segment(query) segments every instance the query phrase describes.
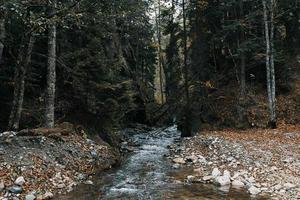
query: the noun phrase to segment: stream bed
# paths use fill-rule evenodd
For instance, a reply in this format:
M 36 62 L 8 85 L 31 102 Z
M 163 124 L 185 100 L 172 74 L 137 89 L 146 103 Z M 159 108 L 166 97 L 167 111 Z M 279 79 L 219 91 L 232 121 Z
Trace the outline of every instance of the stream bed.
M 145 200 L 176 199 L 200 200 L 205 199 L 235 199 L 239 200 L 246 199 L 251 199 L 247 192 L 231 190 L 227 191 L 223 191 L 219 188 L 212 185 L 196 184 L 189 184 L 184 182 L 184 178 L 191 173 L 190 169 L 184 168 L 174 169 L 170 161 L 166 157 L 169 153 L 168 146 L 180 139 L 180 133 L 175 126 L 167 128 L 159 128 L 130 134 L 129 138 L 132 149 L 132 153 L 129 154 L 119 167 L 113 170 L 102 173 L 95 176 L 93 181 L 94 185 L 81 185 L 69 194 L 57 198 L 60 200 L 96 200 L 100 199 L 107 200 L 121 199 L 126 200 Z

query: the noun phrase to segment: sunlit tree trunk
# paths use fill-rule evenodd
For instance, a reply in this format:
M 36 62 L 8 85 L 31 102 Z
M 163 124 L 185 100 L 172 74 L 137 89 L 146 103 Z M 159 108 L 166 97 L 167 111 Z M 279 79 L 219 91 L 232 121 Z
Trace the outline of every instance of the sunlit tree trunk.
M 47 74 L 47 86 L 46 99 L 45 120 L 45 126 L 48 128 L 52 128 L 54 127 L 55 117 L 55 101 L 56 81 L 56 30 L 56 26 L 55 22 L 51 22 L 48 27 L 48 53 Z M 49 1 L 50 10 L 50 14 L 55 11 L 54 10 L 56 2 L 54 0 L 53 2 Z
M 272 128 L 276 128 L 276 88 L 275 76 L 274 57 L 274 4 L 274 0 L 269 0 L 268 5 L 266 0 L 263 0 L 263 7 L 264 19 L 265 29 L 266 51 L 266 67 L 267 81 L 267 85 L 268 99 L 270 116 L 269 125 Z
M 274 35 L 274 14 L 275 4 L 275 0 L 271 0 L 270 9 L 270 25 L 271 29 L 270 38 L 271 52 L 270 59 L 271 71 L 270 69 L 271 82 L 271 86 L 272 104 L 272 111 L 270 125 L 272 128 L 276 128 L 277 119 L 276 118 L 276 93 L 275 68 L 275 63 L 274 65 L 275 59 L 275 54 Z
M 31 35 L 30 35 L 28 40 L 26 34 L 25 35 L 20 48 L 14 76 L 14 90 L 13 103 L 9 119 L 8 130 L 18 130 L 22 111 L 23 107 L 24 94 L 25 90 L 25 81 L 27 69 L 29 64 L 30 64 L 32 51 L 35 41 L 35 36 Z

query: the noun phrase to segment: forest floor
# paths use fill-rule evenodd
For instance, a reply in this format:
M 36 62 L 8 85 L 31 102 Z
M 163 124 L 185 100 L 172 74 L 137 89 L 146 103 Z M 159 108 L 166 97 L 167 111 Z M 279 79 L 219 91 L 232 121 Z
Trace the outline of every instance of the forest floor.
M 175 144 L 170 147 L 172 154 L 171 158 L 174 163 L 174 167 L 189 166 L 194 168 L 194 173 L 187 177 L 186 180 L 193 183 L 199 183 L 216 184 L 222 187 L 223 191 L 230 187 L 247 189 L 250 194 L 254 196 L 264 196 L 273 199 L 279 199 L 294 200 L 300 198 L 300 126 L 283 126 L 275 130 L 259 129 L 252 129 L 244 131 L 233 130 L 215 131 L 205 131 L 191 138 L 186 138 L 180 143 Z
M 112 149 L 109 145 L 98 138 L 94 140 L 87 139 L 86 134 L 79 134 L 75 131 L 67 128 L 57 128 L 53 129 L 41 129 L 27 130 L 16 133 L 10 132 L 0 133 L 0 199 L 5 200 L 12 199 L 16 200 L 21 199 L 32 200 L 36 199 L 40 200 L 53 198 L 57 194 L 62 194 L 72 191 L 73 187 L 80 183 L 93 184 L 90 180 L 94 172 L 108 169 L 118 161 L 119 157 L 118 153 Z

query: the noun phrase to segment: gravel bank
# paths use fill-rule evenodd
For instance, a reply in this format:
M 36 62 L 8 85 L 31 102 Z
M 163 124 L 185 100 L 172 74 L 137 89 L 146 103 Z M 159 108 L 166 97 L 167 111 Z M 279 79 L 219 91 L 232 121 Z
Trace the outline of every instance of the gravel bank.
M 106 143 L 99 138 L 95 141 L 89 139 L 83 134 L 79 134 L 72 129 L 57 128 L 55 129 L 44 129 L 26 130 L 18 133 L 12 132 L 0 133 L 0 200 L 6 200 L 11 199 L 16 200 L 20 199 L 33 200 L 35 199 L 40 200 L 55 198 L 55 194 L 63 194 L 72 191 L 74 187 L 80 183 L 93 184 L 90 180 L 94 172 L 110 168 L 118 159 L 118 154 Z
M 170 158 L 174 163 L 175 168 L 185 165 L 190 166 L 194 168 L 194 173 L 187 177 L 187 181 L 197 183 L 217 184 L 225 190 L 231 187 L 247 189 L 248 192 L 254 197 L 264 196 L 273 199 L 284 199 L 289 200 L 300 199 L 300 127 L 294 127 L 287 130 L 259 130 L 237 131 L 208 131 L 200 134 L 194 137 L 185 139 L 180 143 L 171 146 L 172 155 Z

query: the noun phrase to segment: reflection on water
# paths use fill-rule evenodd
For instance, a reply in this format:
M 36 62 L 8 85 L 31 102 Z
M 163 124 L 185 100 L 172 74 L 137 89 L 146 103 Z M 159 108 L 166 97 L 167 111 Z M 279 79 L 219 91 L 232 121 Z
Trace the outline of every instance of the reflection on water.
M 250 199 L 249 195 L 244 191 L 229 190 L 229 188 L 218 188 L 211 185 L 195 184 L 190 185 L 183 182 L 184 178 L 191 173 L 188 169 L 172 169 L 171 164 L 164 156 L 169 153 L 168 146 L 181 136 L 175 126 L 165 129 L 157 129 L 147 132 L 134 134 L 131 138 L 136 147 L 134 151 L 124 162 L 119 169 L 101 174 L 95 177 L 94 185 L 82 185 L 70 194 L 63 196 L 57 199 L 64 200 L 91 200 L 95 199 L 112 200 L 116 199 L 133 200 L 143 200 L 178 199 L 182 200 L 227 199 L 235 199 L 239 200 L 246 199 Z

